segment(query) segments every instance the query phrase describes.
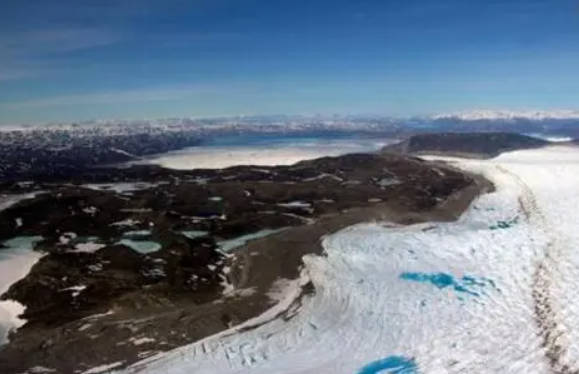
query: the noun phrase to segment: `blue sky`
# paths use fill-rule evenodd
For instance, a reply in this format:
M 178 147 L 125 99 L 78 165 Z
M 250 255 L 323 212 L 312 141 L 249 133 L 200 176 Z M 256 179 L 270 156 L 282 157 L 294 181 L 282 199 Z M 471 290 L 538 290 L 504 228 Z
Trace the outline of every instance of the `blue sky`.
M 220 0 L 1 0 L 0 5 L 0 123 L 63 122 L 102 118 L 147 118 L 249 114 L 361 114 L 365 113 L 406 116 L 479 108 L 546 109 L 579 107 L 579 1 L 561 0 L 542 1 L 526 0 L 373 0 L 296 1 Z

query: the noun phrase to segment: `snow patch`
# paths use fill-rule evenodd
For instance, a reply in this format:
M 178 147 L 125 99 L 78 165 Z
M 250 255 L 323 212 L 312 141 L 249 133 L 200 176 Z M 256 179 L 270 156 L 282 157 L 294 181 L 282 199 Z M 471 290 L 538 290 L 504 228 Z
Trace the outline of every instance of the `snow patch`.
M 74 298 L 80 295 L 80 294 L 88 287 L 84 285 L 80 285 L 78 286 L 74 286 L 63 289 L 60 291 L 71 291 L 71 296 Z
M 125 362 L 120 361 L 122 362 L 116 362 L 109 364 L 101 365 L 90 369 L 83 372 L 82 374 L 99 374 L 107 372 L 120 366 Z
M 124 220 L 115 222 L 110 224 L 110 226 L 134 226 L 140 223 L 141 222 L 130 218 Z
M 106 247 L 106 244 L 97 243 L 91 242 L 88 242 L 84 243 L 79 243 L 75 244 L 74 251 L 74 252 L 81 253 L 94 253 L 103 248 Z
M 44 192 L 45 191 L 37 191 L 32 193 L 20 194 L 11 195 L 9 194 L 0 194 L 0 211 L 8 209 L 23 201 L 35 198 L 35 197 Z
M 550 119 L 579 119 L 579 111 L 573 110 L 522 110 L 518 111 L 510 110 L 496 110 L 481 109 L 477 110 L 466 111 L 444 114 L 440 114 L 430 117 L 435 120 L 444 119 L 457 119 L 465 121 L 490 120 L 508 120 L 523 119 L 536 121 L 540 121 Z
M 219 249 L 224 252 L 231 252 L 237 248 L 246 245 L 249 241 L 263 238 L 280 232 L 288 228 L 282 228 L 278 229 L 266 229 L 253 233 L 244 235 L 230 240 L 222 241 L 217 242 Z
M 0 248 L 0 295 L 6 293 L 13 284 L 26 277 L 35 263 L 42 257 L 42 254 L 33 250 L 36 243 L 43 239 L 39 236 L 31 236 L 29 237 L 19 237 L 11 239 L 2 243 L 6 248 Z M 2 300 L 0 303 L 0 345 L 5 344 L 8 340 L 8 335 L 11 331 L 20 327 L 27 322 L 19 317 L 25 310 L 25 306 L 13 300 Z
M 133 192 L 149 189 L 155 188 L 162 185 L 170 183 L 168 182 L 158 182 L 154 183 L 144 182 L 123 182 L 121 183 L 100 183 L 86 184 L 80 185 L 80 187 L 92 190 L 99 191 L 110 191 L 119 194 L 129 194 Z
M 150 343 L 153 343 L 157 340 L 155 339 L 146 337 L 143 337 L 139 338 L 131 338 L 130 341 L 133 344 L 137 346 Z

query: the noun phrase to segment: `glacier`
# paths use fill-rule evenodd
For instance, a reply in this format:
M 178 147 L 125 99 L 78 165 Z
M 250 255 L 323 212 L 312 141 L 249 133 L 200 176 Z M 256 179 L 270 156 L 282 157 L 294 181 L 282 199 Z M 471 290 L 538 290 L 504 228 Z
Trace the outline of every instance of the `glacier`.
M 301 308 L 288 320 L 277 318 L 250 330 L 236 328 L 166 353 L 159 353 L 118 373 L 361 373 L 576 373 L 579 369 L 579 303 L 575 297 L 579 278 L 579 212 L 579 148 L 559 145 L 541 149 L 510 152 L 491 160 L 443 159 L 465 170 L 482 174 L 495 184 L 496 191 L 478 197 L 456 222 L 433 222 L 402 226 L 386 222 L 369 222 L 347 228 L 323 238 L 324 256 L 305 255 L 302 275 L 313 282 L 316 294 L 304 297 Z M 289 305 L 288 298 L 295 297 L 295 287 L 288 286 L 285 297 L 280 295 L 280 305 Z

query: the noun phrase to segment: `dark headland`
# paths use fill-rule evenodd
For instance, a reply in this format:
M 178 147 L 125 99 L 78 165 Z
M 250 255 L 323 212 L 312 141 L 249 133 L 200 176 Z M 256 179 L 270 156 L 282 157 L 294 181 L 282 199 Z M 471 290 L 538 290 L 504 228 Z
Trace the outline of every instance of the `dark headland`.
M 385 153 L 392 153 L 414 155 L 440 155 L 473 158 L 492 158 L 497 156 L 504 152 L 522 149 L 529 149 L 542 147 L 548 145 L 548 141 L 524 135 L 513 133 L 492 132 L 488 133 L 444 133 L 422 134 L 412 136 L 400 143 L 384 147 L 382 151 Z

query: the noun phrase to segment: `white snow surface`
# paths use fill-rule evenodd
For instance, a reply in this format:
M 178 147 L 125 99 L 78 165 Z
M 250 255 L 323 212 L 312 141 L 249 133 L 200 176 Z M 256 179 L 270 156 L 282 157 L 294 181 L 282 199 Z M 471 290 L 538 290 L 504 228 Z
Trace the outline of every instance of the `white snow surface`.
M 43 255 L 38 252 L 33 251 L 34 244 L 43 238 L 39 237 L 19 237 L 6 241 L 2 244 L 8 248 L 0 248 L 0 296 L 7 292 L 12 285 L 26 276 L 32 267 Z M 0 303 L 0 346 L 8 341 L 8 335 L 11 330 L 19 328 L 27 322 L 19 317 L 25 310 L 25 306 L 13 300 L 2 300 Z
M 118 194 L 130 193 L 143 190 L 154 188 L 167 183 L 168 182 L 159 182 L 155 183 L 143 182 L 120 182 L 118 183 L 102 183 L 84 184 L 80 186 L 80 187 L 97 191 L 110 191 L 114 192 Z
M 148 343 L 152 343 L 156 341 L 156 339 L 145 337 L 141 337 L 143 338 L 132 338 L 130 339 L 131 343 L 138 346 L 139 345 L 147 344 Z
M 106 244 L 91 242 L 87 242 L 85 243 L 79 243 L 75 245 L 74 250 L 73 252 L 82 253 L 94 253 L 103 248 L 106 247 Z
M 45 191 L 38 191 L 22 194 L 0 194 L 0 211 L 5 210 L 21 202 L 22 201 L 34 198 Z
M 393 140 L 372 140 L 355 142 L 350 140 L 327 140 L 302 143 L 267 146 L 199 146 L 162 154 L 155 156 L 143 161 L 132 162 L 132 164 L 156 164 L 166 168 L 184 170 L 210 168 L 223 168 L 240 165 L 258 165 L 263 166 L 290 165 L 300 161 L 318 158 L 325 156 L 336 156 L 348 153 L 376 151 Z
M 240 247 L 248 243 L 249 241 L 259 239 L 271 235 L 278 233 L 287 229 L 288 228 L 280 228 L 278 229 L 264 229 L 257 232 L 244 235 L 233 239 L 217 242 L 219 249 L 224 252 L 231 252 Z
M 481 109 L 474 110 L 439 114 L 430 117 L 433 119 L 443 119 L 454 118 L 466 121 L 485 120 L 505 120 L 522 119 L 538 121 L 552 119 L 558 120 L 565 119 L 579 119 L 579 111 L 575 110 L 560 109 L 556 110 L 503 110 Z
M 297 314 L 287 321 L 275 317 L 282 309 L 291 307 L 289 294 L 295 299 L 296 286 L 291 282 L 279 282 L 274 290 L 281 303 L 249 324 L 259 327 L 243 332 L 239 326 L 185 347 L 154 356 L 123 371 L 127 373 L 377 373 L 366 365 L 396 355 L 412 361 L 415 366 L 402 373 L 570 373 L 579 370 L 579 306 L 576 295 L 579 278 L 579 212 L 579 149 L 554 145 L 545 149 L 511 152 L 490 160 L 456 160 L 459 167 L 484 174 L 496 184 L 496 192 L 479 197 L 457 222 L 400 226 L 378 222 L 355 225 L 328 236 L 323 241 L 326 256 L 305 256 L 302 277 L 312 280 L 316 290 L 313 296 L 305 297 Z M 555 352 L 555 360 L 546 358 Z
M 61 290 L 64 291 L 70 291 L 72 295 L 72 297 L 76 297 L 82 293 L 87 287 L 88 286 L 82 285 L 77 285 L 79 286 L 74 286 L 63 289 Z
M 124 363 L 121 360 L 120 362 L 116 362 L 109 364 L 103 365 L 96 367 L 90 369 L 83 372 L 82 374 L 98 374 L 105 373 L 116 367 L 120 366 Z

